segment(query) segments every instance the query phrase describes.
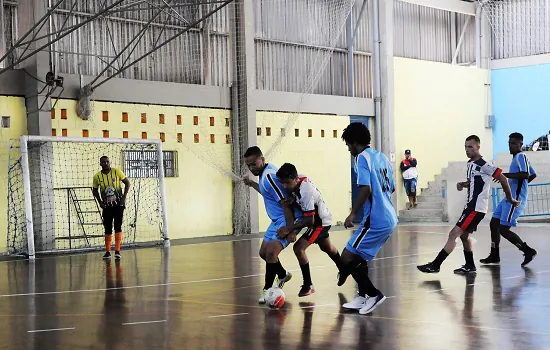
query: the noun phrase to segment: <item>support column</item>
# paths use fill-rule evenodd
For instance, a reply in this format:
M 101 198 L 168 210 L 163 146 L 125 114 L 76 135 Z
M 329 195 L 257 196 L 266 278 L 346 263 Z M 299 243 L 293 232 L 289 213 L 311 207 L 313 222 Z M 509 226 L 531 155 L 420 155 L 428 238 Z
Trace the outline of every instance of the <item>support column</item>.
M 255 85 L 255 57 L 254 38 L 255 34 L 254 21 L 254 10 L 252 1 L 237 0 L 229 7 L 231 28 L 230 36 L 232 51 L 232 141 L 233 147 L 232 151 L 234 172 L 241 174 L 245 166 L 243 156 L 247 148 L 257 144 L 256 129 L 256 111 L 250 99 Z M 251 188 L 248 193 L 249 204 L 248 233 L 259 233 L 258 193 Z M 242 200 L 246 200 L 238 191 L 241 186 L 234 186 L 234 218 L 237 217 L 235 210 L 242 210 L 243 206 Z
M 381 122 L 381 150 L 390 160 L 393 164 L 395 161 L 394 121 L 394 95 L 393 46 L 393 18 L 394 4 L 393 0 L 378 0 L 380 5 L 378 10 L 379 16 L 380 58 L 380 77 L 381 91 L 381 118 L 377 117 L 376 123 Z
M 36 252 L 55 249 L 55 229 L 53 178 L 53 149 L 50 143 L 39 147 L 35 145 L 29 145 L 29 166 L 32 190 L 31 194 L 32 198 L 35 239 Z M 29 74 L 25 74 L 25 100 L 27 115 L 27 134 L 32 135 L 51 136 L 52 132 L 51 113 L 51 100 L 47 94 L 48 90 L 43 82 L 46 78 L 46 73 L 50 71 L 50 61 L 49 52 L 41 51 L 20 64 L 18 68 L 24 69 Z M 20 36 L 32 29 L 37 37 L 48 34 L 49 20 L 41 27 L 33 28 L 38 20 L 44 17 L 47 12 L 44 0 L 19 0 L 18 5 L 18 31 Z M 26 54 L 47 43 L 47 39 L 42 39 L 30 44 Z M 24 55 L 22 48 L 15 53 L 19 55 Z

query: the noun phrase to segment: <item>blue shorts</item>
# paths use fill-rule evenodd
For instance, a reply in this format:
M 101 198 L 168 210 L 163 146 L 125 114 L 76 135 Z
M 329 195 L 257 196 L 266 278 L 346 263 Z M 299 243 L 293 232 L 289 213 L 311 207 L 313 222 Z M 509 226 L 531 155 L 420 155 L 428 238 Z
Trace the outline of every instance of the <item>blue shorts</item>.
M 346 245 L 346 249 L 352 253 L 361 257 L 368 261 L 372 261 L 375 257 L 380 249 L 391 236 L 397 225 L 385 229 L 377 230 L 370 228 L 370 221 L 368 217 L 367 219 L 354 233 Z
M 283 218 L 276 221 L 272 221 L 265 233 L 264 236 L 263 240 L 267 243 L 268 243 L 273 240 L 277 241 L 282 245 L 283 249 L 287 247 L 289 243 L 287 239 L 281 239 L 277 237 L 277 230 L 282 227 L 286 226 L 286 220 Z M 300 217 L 296 218 L 296 222 L 297 221 L 302 219 L 303 218 Z
M 407 195 L 407 196 L 411 196 L 413 192 L 416 193 L 417 179 L 415 178 L 412 179 L 404 179 L 404 185 Z
M 511 203 L 506 200 L 508 199 L 503 199 L 494 211 L 493 218 L 496 218 L 500 220 L 500 224 L 504 226 L 514 227 L 517 226 L 517 220 L 522 213 L 526 206 L 526 202 L 522 202 L 522 204 L 518 207 L 514 207 Z

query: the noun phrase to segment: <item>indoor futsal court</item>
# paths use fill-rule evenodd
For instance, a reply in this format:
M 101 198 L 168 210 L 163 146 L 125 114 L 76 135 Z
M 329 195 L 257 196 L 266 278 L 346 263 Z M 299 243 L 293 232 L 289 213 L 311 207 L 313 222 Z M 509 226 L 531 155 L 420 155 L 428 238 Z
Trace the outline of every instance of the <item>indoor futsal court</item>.
M 280 258 L 295 276 L 284 287 L 287 302 L 280 310 L 272 310 L 256 301 L 263 282 L 263 267 L 257 255 L 260 239 L 256 237 L 230 241 L 191 242 L 166 249 L 154 248 L 127 250 L 121 262 L 103 262 L 95 253 L 42 258 L 35 261 L 5 261 L 0 264 L 1 272 L 8 279 L 1 286 L 0 302 L 2 345 L 4 349 L 324 349 L 407 349 L 413 347 L 424 349 L 550 349 L 550 333 L 547 326 L 550 307 L 548 299 L 550 265 L 544 257 L 550 250 L 548 230 L 540 225 L 524 225 L 518 232 L 539 248 L 539 256 L 526 268 L 519 267 L 523 257 L 513 246 L 502 244 L 500 266 L 478 266 L 478 274 L 466 277 L 452 274 L 452 270 L 462 264 L 462 255 L 454 254 L 445 262 L 439 274 L 423 275 L 415 267 L 438 252 L 450 226 L 432 225 L 401 225 L 382 250 L 370 269 L 373 280 L 389 299 L 368 316 L 342 310 L 340 305 L 356 296 L 356 284 L 351 278 L 340 288 L 336 286 L 336 269 L 328 257 L 313 246 L 309 253 L 316 293 L 300 299 L 297 295 L 302 280 L 295 257 L 286 250 Z M 486 253 L 485 244 L 489 239 L 487 226 L 481 226 L 475 237 L 475 257 L 480 258 Z M 339 248 L 345 244 L 351 232 L 334 230 L 331 237 Z

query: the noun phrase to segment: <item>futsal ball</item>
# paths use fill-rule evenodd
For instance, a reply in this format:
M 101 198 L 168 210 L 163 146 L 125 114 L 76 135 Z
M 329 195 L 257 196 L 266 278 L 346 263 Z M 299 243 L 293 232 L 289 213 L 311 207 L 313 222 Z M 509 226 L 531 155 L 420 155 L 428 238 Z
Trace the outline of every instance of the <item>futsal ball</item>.
M 285 295 L 283 291 L 283 290 L 277 287 L 271 287 L 266 293 L 266 303 L 270 308 L 275 309 L 281 308 L 284 305 L 285 301 Z

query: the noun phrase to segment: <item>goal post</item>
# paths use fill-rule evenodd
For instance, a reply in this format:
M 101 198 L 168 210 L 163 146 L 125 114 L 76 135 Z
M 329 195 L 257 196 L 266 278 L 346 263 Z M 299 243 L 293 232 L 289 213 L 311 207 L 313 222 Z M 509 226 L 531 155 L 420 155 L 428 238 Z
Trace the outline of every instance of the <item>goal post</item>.
M 39 253 L 57 253 L 104 249 L 104 233 L 102 210 L 92 194 L 93 176 L 100 171 L 99 159 L 103 156 L 110 157 L 111 167 L 121 169 L 130 180 L 131 186 L 126 199 L 122 229 L 123 233 L 123 246 L 170 244 L 169 240 L 165 178 L 165 160 L 161 140 L 30 136 L 25 135 L 10 143 L 8 177 L 8 253 L 24 255 L 32 259 Z

